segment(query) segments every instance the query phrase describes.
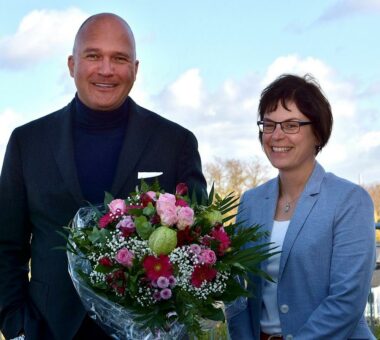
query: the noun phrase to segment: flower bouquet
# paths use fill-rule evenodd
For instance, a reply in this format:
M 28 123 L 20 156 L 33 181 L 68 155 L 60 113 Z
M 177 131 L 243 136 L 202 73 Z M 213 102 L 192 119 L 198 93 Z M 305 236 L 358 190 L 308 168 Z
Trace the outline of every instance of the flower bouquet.
M 265 276 L 257 264 L 272 255 L 267 244 L 254 247 L 245 247 L 248 243 L 264 236 L 257 225 L 248 227 L 233 223 L 226 225 L 235 215 L 228 216 L 229 212 L 238 206 L 238 199 L 231 194 L 223 198 L 211 191 L 207 200 L 201 204 L 187 195 L 186 184 L 178 184 L 175 195 L 161 191 L 157 182 L 150 187 L 142 181 L 141 187 L 125 199 L 114 199 L 110 194 L 106 194 L 104 207 L 88 207 L 80 209 L 69 227 L 68 245 L 69 272 L 85 307 L 93 318 L 115 339 L 166 339 L 180 338 L 188 334 L 200 336 L 208 330 L 215 330 L 219 323 L 241 311 L 246 305 L 246 298 L 250 295 L 238 278 L 248 279 L 248 272 Z

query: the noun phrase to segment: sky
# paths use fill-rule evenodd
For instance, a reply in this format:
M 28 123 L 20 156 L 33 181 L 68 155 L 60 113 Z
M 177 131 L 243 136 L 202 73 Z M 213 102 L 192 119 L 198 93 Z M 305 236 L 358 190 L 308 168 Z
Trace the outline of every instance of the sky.
M 321 0 L 315 1 L 293 0 L 284 1 L 274 0 L 194 0 L 190 2 L 169 0 L 154 1 L 150 0 L 74 1 L 0 0 L 0 166 L 9 136 L 14 128 L 61 108 L 70 102 L 76 91 L 67 68 L 67 58 L 71 52 L 74 36 L 81 22 L 90 15 L 101 12 L 113 12 L 123 17 L 131 26 L 137 42 L 137 56 L 140 62 L 138 75 L 131 96 L 137 103 L 190 129 L 197 137 L 203 163 L 213 162 L 216 157 L 259 161 L 265 166 L 269 165 L 258 142 L 257 107 L 261 91 L 282 73 L 290 73 L 302 76 L 308 72 L 317 79 L 332 106 L 334 121 L 332 137 L 317 159 L 325 169 L 354 182 L 366 185 L 380 183 L 380 0 Z M 276 175 L 274 169 L 269 171 L 268 176 Z

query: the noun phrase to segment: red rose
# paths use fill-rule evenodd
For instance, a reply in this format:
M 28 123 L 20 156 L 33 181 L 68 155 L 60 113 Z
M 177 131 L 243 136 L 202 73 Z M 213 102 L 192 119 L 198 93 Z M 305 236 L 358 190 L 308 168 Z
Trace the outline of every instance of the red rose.
M 200 232 L 199 228 L 196 227 L 195 229 L 191 228 L 188 226 L 186 226 L 186 228 L 182 230 L 178 230 L 177 233 L 177 247 L 179 247 L 183 245 L 187 245 L 192 243 L 199 238 Z
M 113 264 L 111 259 L 107 257 L 102 257 L 104 258 L 100 258 L 98 262 L 100 265 L 108 267 L 112 266 L 112 264 Z
M 178 206 L 183 207 L 187 207 L 189 206 L 187 202 L 184 200 L 180 198 L 177 198 L 176 201 L 175 205 Z
M 186 184 L 184 183 L 179 183 L 176 187 L 176 195 L 182 196 L 187 194 L 188 190 L 188 188 Z
M 154 204 L 154 200 L 152 196 L 146 193 L 142 193 L 140 196 L 141 203 L 143 207 L 145 207 L 150 203 Z
M 150 223 L 154 225 L 159 224 L 160 224 L 161 220 L 159 215 L 157 214 L 155 214 L 151 217 L 150 222 Z

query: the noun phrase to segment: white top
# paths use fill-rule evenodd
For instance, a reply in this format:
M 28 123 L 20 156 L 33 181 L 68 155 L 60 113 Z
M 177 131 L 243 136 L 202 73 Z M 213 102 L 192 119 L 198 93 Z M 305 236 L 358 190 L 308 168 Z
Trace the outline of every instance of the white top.
M 281 253 L 270 257 L 264 264 L 264 268 L 275 282 L 265 281 L 262 296 L 263 301 L 260 324 L 261 326 L 261 331 L 268 334 L 281 334 L 282 330 L 279 315 L 277 300 L 277 285 L 281 254 Z M 281 251 L 283 243 L 290 221 L 278 221 L 274 220 L 273 229 L 272 229 L 270 242 L 274 242 L 273 246 L 277 246 L 276 251 Z

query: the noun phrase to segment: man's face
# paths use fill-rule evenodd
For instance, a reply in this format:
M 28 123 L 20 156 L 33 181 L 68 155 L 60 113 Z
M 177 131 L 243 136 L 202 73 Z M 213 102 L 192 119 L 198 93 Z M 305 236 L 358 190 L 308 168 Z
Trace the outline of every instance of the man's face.
M 79 35 L 76 42 L 73 55 L 68 58 L 68 65 L 71 76 L 74 78 L 79 98 L 88 107 L 95 110 L 108 111 L 113 110 L 121 106 L 129 94 L 135 80 L 138 68 L 138 62 L 135 56 L 135 47 L 132 34 L 128 28 L 121 21 L 114 17 L 109 16 L 97 19 L 87 24 Z

